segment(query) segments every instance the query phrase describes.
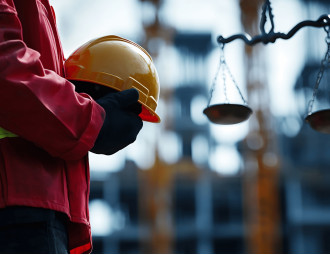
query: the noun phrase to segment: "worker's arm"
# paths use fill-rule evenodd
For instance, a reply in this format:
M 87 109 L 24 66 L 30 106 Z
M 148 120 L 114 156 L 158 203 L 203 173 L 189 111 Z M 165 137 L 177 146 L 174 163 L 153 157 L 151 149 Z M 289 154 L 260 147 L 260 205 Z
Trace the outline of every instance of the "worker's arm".
M 40 59 L 40 54 L 36 51 L 27 47 L 22 38 L 22 28 L 13 4 L 12 0 L 0 0 L 0 127 L 4 128 L 33 143 L 42 148 L 54 156 L 69 160 L 77 159 L 84 156 L 93 146 L 104 121 L 105 113 L 104 109 L 86 94 L 79 94 L 75 92 L 73 84 L 52 71 L 44 68 Z

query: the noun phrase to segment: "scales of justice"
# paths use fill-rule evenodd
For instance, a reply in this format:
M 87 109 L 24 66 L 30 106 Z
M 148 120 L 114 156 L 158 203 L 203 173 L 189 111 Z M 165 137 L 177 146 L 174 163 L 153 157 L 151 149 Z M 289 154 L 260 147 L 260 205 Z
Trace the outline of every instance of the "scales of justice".
M 237 39 L 243 40 L 247 45 L 252 46 L 258 43 L 268 44 L 269 43 L 274 43 L 278 39 L 282 39 L 286 40 L 291 38 L 299 30 L 304 27 L 312 27 L 323 28 L 326 33 L 325 41 L 327 45 L 327 50 L 325 55 L 321 62 L 320 68 L 318 72 L 316 81 L 314 86 L 312 98 L 309 102 L 308 107 L 308 112 L 305 118 L 306 122 L 314 129 L 319 132 L 330 134 L 330 109 L 325 109 L 313 112 L 313 107 L 323 75 L 326 69 L 329 68 L 330 60 L 330 14 L 324 14 L 314 21 L 306 20 L 299 23 L 290 30 L 287 34 L 278 32 L 274 32 L 274 24 L 272 10 L 270 0 L 266 0 L 262 7 L 262 16 L 260 22 L 260 26 L 261 34 L 253 37 L 253 38 L 246 34 L 239 34 L 233 35 L 227 38 L 220 36 L 216 39 L 220 47 L 220 62 L 211 86 L 208 104 L 203 112 L 212 123 L 223 125 L 228 125 L 240 123 L 247 120 L 252 115 L 253 111 L 248 105 L 240 90 L 240 89 L 231 72 L 226 62 L 224 51 L 225 45 Z M 212 98 L 219 79 L 221 79 L 223 88 L 224 102 L 212 103 L 211 105 Z M 229 86 L 227 76 L 230 80 L 230 84 L 234 86 L 241 100 L 241 103 L 232 103 L 227 92 Z M 268 15 L 271 25 L 270 31 L 266 32 L 265 27 L 267 19 Z

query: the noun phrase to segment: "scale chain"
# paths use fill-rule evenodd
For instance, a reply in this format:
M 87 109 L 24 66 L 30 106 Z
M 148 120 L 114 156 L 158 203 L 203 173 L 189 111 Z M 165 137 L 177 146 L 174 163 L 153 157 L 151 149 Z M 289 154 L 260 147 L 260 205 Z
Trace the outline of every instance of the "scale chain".
M 225 70 L 229 74 L 230 78 L 234 84 L 244 104 L 247 105 L 247 103 L 242 94 L 237 83 L 234 78 L 226 62 L 224 54 L 224 43 L 223 46 L 221 48 L 221 60 L 220 64 L 222 64 L 223 72 L 223 82 L 224 86 L 225 102 L 228 103 L 229 103 L 228 97 L 227 94 L 226 77 Z
M 310 115 L 312 112 L 313 105 L 317 95 L 319 86 L 323 76 L 325 68 L 330 62 L 330 27 L 324 28 L 327 33 L 327 36 L 325 40 L 327 44 L 327 51 L 322 61 L 321 62 L 321 66 L 319 72 L 318 71 L 316 82 L 313 90 L 313 94 L 312 98 L 309 103 L 308 111 L 308 115 Z
M 215 85 L 217 81 L 218 76 L 221 68 L 222 63 L 221 62 L 221 58 L 220 56 L 220 61 L 219 61 L 215 76 L 214 76 L 211 87 L 210 92 L 209 100 L 208 102 L 208 106 L 210 106 L 211 101 L 215 87 Z M 225 44 L 219 44 L 222 48 L 223 50 L 224 45 Z
M 210 91 L 210 95 L 208 105 L 209 106 L 213 95 L 219 74 L 220 70 L 222 71 L 222 76 L 224 89 L 225 103 L 229 103 L 229 101 L 227 93 L 226 79 L 226 75 L 225 71 L 227 71 L 237 90 L 244 104 L 247 105 L 247 103 L 240 90 L 238 85 L 233 76 L 226 62 L 224 54 L 224 45 L 223 43 L 219 43 L 220 49 L 220 59 L 219 64 L 216 71 L 215 77 L 214 77 Z
M 227 94 L 226 77 L 225 71 L 227 66 L 224 55 L 224 46 L 222 46 L 221 49 L 220 63 L 222 71 L 223 85 L 224 89 L 225 103 L 229 103 L 228 97 Z
M 227 64 L 225 62 L 225 67 L 227 71 L 230 76 L 230 77 L 234 84 L 244 104 L 247 105 L 247 103 L 242 94 L 237 83 L 234 78 Z

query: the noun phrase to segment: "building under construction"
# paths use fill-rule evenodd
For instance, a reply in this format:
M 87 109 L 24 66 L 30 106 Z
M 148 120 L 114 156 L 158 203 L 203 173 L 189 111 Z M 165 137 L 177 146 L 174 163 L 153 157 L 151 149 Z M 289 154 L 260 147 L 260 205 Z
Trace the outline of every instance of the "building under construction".
M 156 127 L 146 127 L 150 137 L 142 136 L 144 163 L 151 161 L 144 167 L 131 156 L 129 151 L 115 171 L 100 172 L 94 169 L 92 162 L 90 205 L 92 222 L 98 210 L 104 211 L 100 224 L 107 229 L 102 232 L 95 227 L 93 235 L 94 253 L 330 253 L 330 135 L 326 132 L 320 132 L 304 120 L 313 99 L 314 111 L 327 109 L 330 105 L 329 80 L 329 53 L 325 56 L 330 44 L 329 24 L 310 27 L 306 25 L 291 38 L 274 40 L 268 43 L 266 36 L 274 32 L 287 32 L 298 23 L 304 20 L 316 21 L 321 15 L 330 14 L 330 6 L 328 0 L 280 0 L 266 1 L 259 0 L 215 1 L 198 1 L 140 0 L 135 3 L 141 13 L 141 32 L 131 36 L 151 53 L 160 75 L 161 92 L 160 114 L 163 121 Z M 241 124 L 225 125 L 211 123 L 202 112 L 208 106 L 225 103 L 243 106 L 253 112 Z M 221 32 L 224 39 L 234 34 L 264 35 L 260 42 L 252 45 L 241 40 L 222 42 L 218 39 Z M 188 29 L 175 25 L 179 22 L 171 20 L 179 10 L 182 16 L 191 15 L 197 23 Z M 200 29 L 198 20 L 209 19 L 215 18 L 213 27 Z M 207 17 L 203 7 L 208 5 L 217 15 Z M 221 23 L 221 29 L 214 28 Z M 323 71 L 320 78 L 320 67 Z

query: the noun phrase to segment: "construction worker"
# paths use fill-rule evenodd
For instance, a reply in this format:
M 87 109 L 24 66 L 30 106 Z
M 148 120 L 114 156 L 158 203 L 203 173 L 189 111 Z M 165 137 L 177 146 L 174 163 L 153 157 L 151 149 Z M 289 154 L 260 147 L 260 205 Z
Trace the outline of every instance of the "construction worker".
M 0 211 L 0 253 L 91 253 L 92 246 L 88 207 L 89 183 L 88 151 L 107 155 L 112 154 L 134 142 L 143 125 L 141 117 L 147 106 L 141 108 L 141 104 L 148 102 L 148 96 L 143 100 L 141 90 L 135 86 L 118 89 L 116 93 L 111 93 L 95 99 L 86 93 L 78 93 L 73 83 L 64 77 L 64 59 L 58 34 L 56 28 L 54 11 L 47 0 L 0 0 Z M 159 120 L 158 115 L 152 115 L 155 121 Z

